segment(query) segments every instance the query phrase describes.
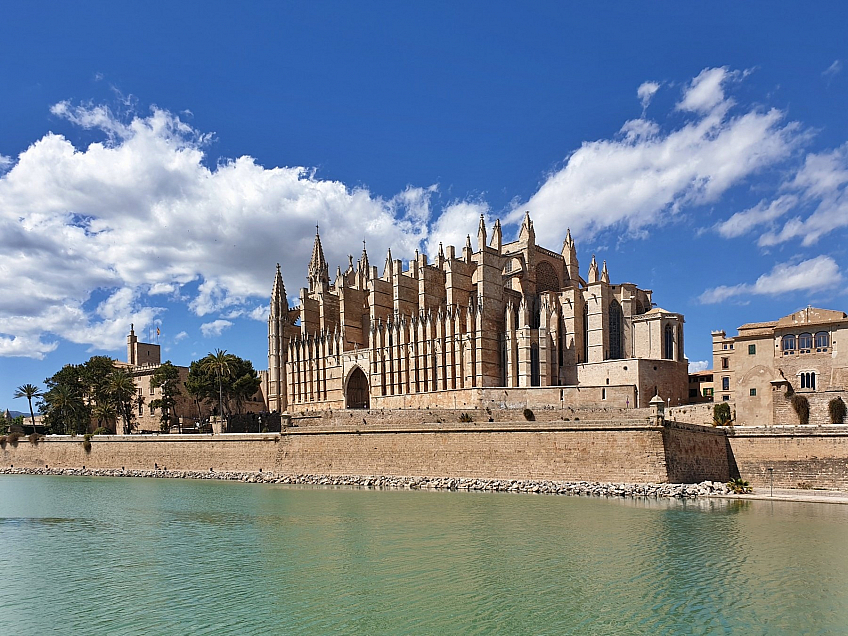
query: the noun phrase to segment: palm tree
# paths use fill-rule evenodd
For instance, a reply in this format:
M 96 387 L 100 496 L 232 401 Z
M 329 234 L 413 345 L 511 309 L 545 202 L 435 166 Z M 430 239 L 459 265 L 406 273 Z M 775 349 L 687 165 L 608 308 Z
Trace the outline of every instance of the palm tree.
M 122 369 L 118 369 L 110 374 L 109 387 L 109 392 L 115 405 L 116 409 L 123 419 L 124 425 L 124 434 L 130 434 L 132 426 L 131 422 L 133 414 L 132 411 L 134 401 L 137 395 L 135 383 L 132 375 L 128 372 Z
M 107 402 L 103 402 L 95 405 L 92 409 L 92 413 L 97 419 L 98 429 L 102 426 L 109 430 L 114 431 L 111 422 L 117 419 L 117 411 L 113 403 Z
M 75 434 L 81 431 L 82 417 L 85 412 L 85 405 L 81 395 L 72 388 L 63 384 L 55 386 L 44 396 L 50 407 L 51 416 L 55 417 L 55 421 L 66 434 Z
M 35 428 L 34 413 L 32 403 L 32 399 L 35 397 L 41 397 L 42 393 L 37 385 L 26 384 L 17 388 L 17 389 L 13 397 L 16 399 L 18 398 L 25 397 L 28 399 L 29 407 L 31 415 L 31 420 L 33 428 L 33 432 L 35 432 Z
M 216 349 L 214 354 L 210 352 L 202 362 L 204 370 L 215 373 L 218 381 L 219 391 L 219 417 L 223 418 L 223 398 L 222 379 L 230 375 L 230 364 L 234 356 L 231 354 L 227 354 L 226 350 Z

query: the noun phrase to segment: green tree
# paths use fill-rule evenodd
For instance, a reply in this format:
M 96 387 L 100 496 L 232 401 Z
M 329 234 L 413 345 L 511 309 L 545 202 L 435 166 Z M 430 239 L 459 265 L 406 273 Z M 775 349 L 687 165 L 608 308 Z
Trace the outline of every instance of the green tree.
M 109 381 L 109 394 L 116 410 L 123 422 L 123 434 L 130 434 L 134 426 L 135 416 L 134 407 L 136 403 L 137 392 L 133 377 L 129 372 L 123 369 L 116 369 L 110 374 Z
M 107 402 L 99 403 L 92 407 L 92 414 L 97 420 L 97 428 L 103 427 L 111 432 L 116 432 L 117 419 L 118 415 L 115 405 L 112 402 L 108 401 Z
M 110 390 L 110 381 L 111 375 L 115 370 L 114 361 L 106 356 L 94 356 L 78 367 L 78 371 L 83 389 L 83 396 L 88 406 L 93 410 L 97 407 L 113 402 Z
M 155 409 L 161 409 L 160 429 L 165 432 L 169 431 L 172 417 L 176 417 L 175 409 L 177 398 L 181 393 L 179 386 L 179 369 L 167 360 L 155 370 L 150 379 L 150 389 L 161 388 L 161 397 L 154 400 L 149 404 Z
M 25 384 L 24 385 L 17 387 L 13 397 L 16 399 L 26 397 L 27 398 L 31 415 L 31 423 L 33 427 L 33 432 L 35 432 L 34 412 L 32 402 L 33 398 L 38 398 L 42 396 L 40 389 L 37 385 Z
M 43 399 L 41 411 L 44 415 L 44 423 L 54 432 L 73 435 L 84 433 L 90 420 L 90 413 L 78 388 L 69 383 L 58 383 L 43 395 Z
M 727 426 L 731 424 L 731 412 L 730 405 L 726 402 L 721 402 L 717 404 L 716 403 L 713 409 L 714 415 L 713 426 Z
M 204 401 L 218 404 L 218 413 L 224 414 L 233 412 L 242 413 L 245 402 L 258 391 L 261 381 L 251 362 L 218 349 L 215 353 L 211 353 L 201 360 L 192 363 L 185 385 L 187 393 L 198 403 L 198 414 L 200 413 L 199 404 Z

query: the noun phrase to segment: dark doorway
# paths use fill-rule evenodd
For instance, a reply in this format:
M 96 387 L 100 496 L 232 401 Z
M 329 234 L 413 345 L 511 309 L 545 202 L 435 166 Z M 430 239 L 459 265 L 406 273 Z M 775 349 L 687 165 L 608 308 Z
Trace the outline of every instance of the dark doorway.
M 369 409 L 369 387 L 367 379 L 361 368 L 356 367 L 350 375 L 348 379 L 346 393 L 346 407 L 349 409 Z

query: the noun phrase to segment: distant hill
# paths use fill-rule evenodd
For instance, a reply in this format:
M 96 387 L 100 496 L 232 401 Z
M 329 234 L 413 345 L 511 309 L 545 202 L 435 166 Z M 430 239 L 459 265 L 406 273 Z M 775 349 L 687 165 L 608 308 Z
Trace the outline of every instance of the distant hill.
M 20 416 L 24 416 L 28 418 L 30 417 L 29 411 L 25 413 L 18 411 L 9 409 L 10 415 L 13 418 Z M 5 409 L 0 409 L 0 418 L 5 413 Z M 35 416 L 39 415 L 37 412 Z

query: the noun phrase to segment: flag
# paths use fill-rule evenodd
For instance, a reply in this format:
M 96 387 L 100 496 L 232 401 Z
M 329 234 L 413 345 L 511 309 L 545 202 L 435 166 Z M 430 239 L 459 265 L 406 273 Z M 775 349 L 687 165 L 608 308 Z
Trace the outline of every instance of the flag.
M 157 327 L 156 332 L 157 336 L 161 335 L 160 334 L 160 330 L 159 327 Z

